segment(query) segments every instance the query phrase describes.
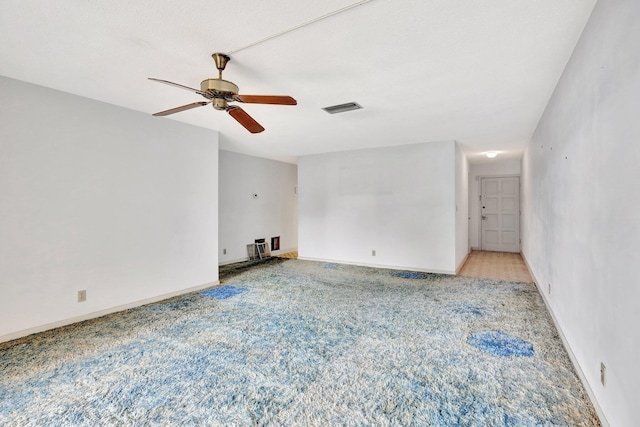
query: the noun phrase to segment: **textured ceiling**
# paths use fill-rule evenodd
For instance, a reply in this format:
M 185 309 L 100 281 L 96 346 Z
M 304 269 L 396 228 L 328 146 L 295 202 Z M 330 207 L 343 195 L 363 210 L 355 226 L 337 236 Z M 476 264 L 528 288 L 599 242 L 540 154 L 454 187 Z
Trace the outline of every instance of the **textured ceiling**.
M 476 1 L 460 0 L 343 0 L 307 1 L 282 0 L 212 1 L 126 0 L 63 1 L 25 0 L 0 2 L 0 75 L 149 113 L 203 100 L 196 94 L 146 80 L 153 76 L 196 88 L 206 78 L 218 77 L 210 53 L 223 51 L 232 55 L 223 77 L 239 85 L 240 93 L 290 95 L 298 100 L 298 106 L 242 105 L 267 131 L 253 136 L 226 114 L 205 106 L 156 120 L 176 120 L 220 131 L 220 147 L 229 150 L 292 162 L 301 155 L 344 150 L 445 140 L 458 140 L 472 162 L 483 162 L 485 151 L 499 151 L 498 159 L 519 158 L 537 123 L 594 6 L 595 0 Z M 321 107 L 355 101 L 365 109 L 329 116 Z

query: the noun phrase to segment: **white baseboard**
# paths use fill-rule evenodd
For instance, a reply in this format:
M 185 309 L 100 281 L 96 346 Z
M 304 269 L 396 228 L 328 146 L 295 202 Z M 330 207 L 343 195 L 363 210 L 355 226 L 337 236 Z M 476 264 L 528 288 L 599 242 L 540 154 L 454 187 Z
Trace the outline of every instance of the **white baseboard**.
M 415 271 L 427 273 L 446 274 L 451 275 L 455 275 L 455 272 L 449 271 L 430 269 L 423 269 L 412 267 L 377 264 L 363 263 L 348 261 L 343 261 L 335 260 L 304 257 L 299 256 L 298 259 L 300 260 L 320 262 L 340 264 L 379 268 L 398 270 L 409 271 Z
M 540 288 L 539 283 L 532 270 L 524 253 L 521 253 L 521 255 L 538 291 L 542 298 L 549 314 L 560 337 L 564 347 L 580 380 L 584 387 L 603 427 L 609 427 L 609 424 L 601 408 L 600 407 L 591 387 L 585 376 L 583 371 L 576 358 L 557 320 L 544 291 Z
M 71 318 L 58 321 L 26 329 L 12 333 L 0 336 L 0 343 L 24 337 L 33 334 L 57 328 L 75 323 L 100 317 L 117 312 L 168 299 L 177 296 L 193 292 L 211 287 L 220 284 L 219 280 L 173 292 L 117 306 Z

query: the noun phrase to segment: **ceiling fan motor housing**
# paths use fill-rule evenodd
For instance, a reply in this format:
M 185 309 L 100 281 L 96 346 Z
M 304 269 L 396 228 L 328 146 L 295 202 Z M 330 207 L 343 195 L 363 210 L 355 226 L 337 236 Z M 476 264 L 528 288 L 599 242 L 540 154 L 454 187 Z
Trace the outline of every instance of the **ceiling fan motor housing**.
M 237 95 L 239 90 L 238 86 L 231 82 L 221 79 L 213 78 L 215 79 L 207 79 L 201 82 L 201 91 L 206 92 L 219 92 L 224 94 L 228 94 Z
M 201 91 L 210 95 L 214 100 L 213 105 L 216 109 L 222 109 L 222 103 L 220 103 L 220 108 L 216 107 L 216 100 L 234 101 L 234 96 L 238 94 L 239 89 L 238 86 L 231 82 L 221 79 L 207 79 L 201 82 Z

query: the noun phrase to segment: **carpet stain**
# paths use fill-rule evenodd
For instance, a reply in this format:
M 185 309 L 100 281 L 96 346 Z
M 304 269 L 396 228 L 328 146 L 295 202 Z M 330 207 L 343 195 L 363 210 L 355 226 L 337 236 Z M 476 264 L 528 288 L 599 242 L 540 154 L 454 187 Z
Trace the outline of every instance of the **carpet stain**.
M 389 274 L 394 277 L 402 278 L 407 279 L 427 279 L 430 275 L 427 273 L 408 271 L 393 271 Z
M 200 292 L 200 295 L 214 298 L 220 300 L 225 299 L 247 292 L 247 289 L 227 285 L 229 286 L 224 286 L 217 288 L 211 289 L 206 291 Z
M 487 313 L 483 308 L 470 304 L 462 304 L 452 308 L 452 311 L 457 314 L 468 315 L 479 316 L 483 316 Z
M 531 343 L 499 330 L 492 330 L 488 331 L 475 331 L 468 337 L 467 342 L 471 345 L 485 352 L 493 355 L 502 357 L 521 356 L 530 357 L 534 355 L 533 345 Z

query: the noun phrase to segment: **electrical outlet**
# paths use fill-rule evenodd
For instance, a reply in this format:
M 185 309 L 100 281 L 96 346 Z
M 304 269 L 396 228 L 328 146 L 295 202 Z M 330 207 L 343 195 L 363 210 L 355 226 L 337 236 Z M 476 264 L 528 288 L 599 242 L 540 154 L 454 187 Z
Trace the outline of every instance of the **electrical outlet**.
M 223 249 L 223 254 L 226 255 L 227 253 L 227 249 L 225 249 L 227 248 Z
M 86 301 L 86 290 L 79 290 L 77 296 L 77 300 L 78 302 L 82 302 Z
M 376 250 L 372 250 L 372 256 L 376 256 Z
M 601 361 L 600 370 L 600 379 L 603 386 L 605 386 L 606 378 L 606 367 Z

